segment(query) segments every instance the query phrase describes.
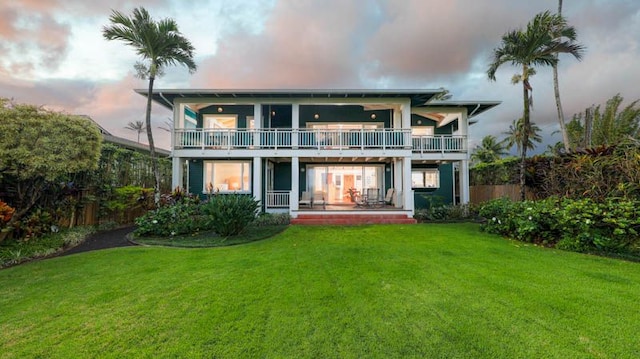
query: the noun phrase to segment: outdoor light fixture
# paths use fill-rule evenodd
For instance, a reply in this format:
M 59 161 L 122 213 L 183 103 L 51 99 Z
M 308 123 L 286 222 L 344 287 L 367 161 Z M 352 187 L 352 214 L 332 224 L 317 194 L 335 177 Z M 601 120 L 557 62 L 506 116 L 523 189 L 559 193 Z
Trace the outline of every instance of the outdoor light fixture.
M 273 118 L 276 114 L 276 112 L 274 111 L 273 112 L 272 110 L 271 115 Z
M 372 120 L 375 120 L 377 116 L 376 115 L 374 112 L 373 114 L 370 115 L 372 116 L 370 116 Z
M 316 119 L 316 120 L 320 118 L 320 116 L 317 112 L 315 115 L 314 113 L 314 119 Z
M 417 124 L 420 124 L 418 125 L 422 124 L 422 120 L 417 120 Z
M 223 112 L 223 108 L 222 107 L 218 107 L 217 110 L 219 113 Z

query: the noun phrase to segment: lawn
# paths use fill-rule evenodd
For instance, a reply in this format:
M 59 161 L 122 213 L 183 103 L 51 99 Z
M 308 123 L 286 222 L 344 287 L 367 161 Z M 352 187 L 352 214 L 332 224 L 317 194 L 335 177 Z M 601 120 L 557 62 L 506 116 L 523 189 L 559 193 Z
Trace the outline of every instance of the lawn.
M 347 227 L 312 227 L 292 226 L 272 239 L 231 247 L 191 249 L 133 247 L 105 250 L 34 262 L 0 271 L 0 358 L 46 357 L 59 358 L 111 357 L 298 358 L 306 357 L 325 358 L 640 358 L 640 264 L 525 245 L 480 232 L 476 224 L 432 225 L 378 225 Z

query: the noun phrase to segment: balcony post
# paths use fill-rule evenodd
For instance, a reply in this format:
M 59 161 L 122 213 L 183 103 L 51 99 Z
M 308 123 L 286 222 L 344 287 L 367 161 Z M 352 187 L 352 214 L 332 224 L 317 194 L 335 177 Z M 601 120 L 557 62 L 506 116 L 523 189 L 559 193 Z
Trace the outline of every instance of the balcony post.
M 253 144 L 252 148 L 260 148 L 260 135 L 262 127 L 262 105 L 263 104 L 258 103 L 254 104 L 254 113 Z
M 170 188 L 174 189 L 179 186 L 179 187 L 183 188 L 182 180 L 183 178 L 183 172 L 184 174 L 182 163 L 183 163 L 182 158 L 178 157 L 173 157 L 172 160 L 172 187 Z
M 299 125 L 299 111 L 300 107 L 299 104 L 292 104 L 292 124 L 291 143 L 292 149 L 297 149 L 299 145 L 299 139 L 298 135 Z

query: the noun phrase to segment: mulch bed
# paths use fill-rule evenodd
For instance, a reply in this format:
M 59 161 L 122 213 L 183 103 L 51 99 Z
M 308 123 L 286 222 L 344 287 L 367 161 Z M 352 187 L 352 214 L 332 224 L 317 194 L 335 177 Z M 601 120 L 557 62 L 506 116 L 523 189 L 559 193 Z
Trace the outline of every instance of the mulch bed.
M 60 256 L 62 256 L 96 250 L 120 247 L 133 246 L 136 244 L 129 242 L 126 236 L 136 228 L 134 227 L 125 227 L 118 229 L 98 232 L 92 235 L 81 244 L 62 253 Z

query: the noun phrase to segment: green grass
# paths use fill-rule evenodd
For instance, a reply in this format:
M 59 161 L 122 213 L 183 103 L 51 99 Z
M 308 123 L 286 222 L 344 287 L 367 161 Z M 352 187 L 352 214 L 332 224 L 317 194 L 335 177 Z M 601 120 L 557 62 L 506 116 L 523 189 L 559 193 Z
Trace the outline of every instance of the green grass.
M 200 233 L 193 235 L 181 235 L 167 238 L 149 237 L 134 237 L 133 241 L 138 244 L 147 245 L 178 247 L 193 248 L 212 247 L 227 246 L 247 243 L 272 237 L 286 229 L 288 225 L 266 225 L 264 226 L 248 226 L 243 232 L 236 236 L 222 237 L 211 231 Z
M 274 238 L 238 246 L 202 249 L 132 247 L 98 251 L 34 262 L 0 271 L 0 358 L 46 357 L 57 358 L 126 358 L 130 357 L 305 358 L 635 358 L 640 357 L 640 309 L 640 264 L 536 247 L 479 232 L 477 225 L 466 224 L 440 225 L 381 225 L 346 227 L 291 227 Z

